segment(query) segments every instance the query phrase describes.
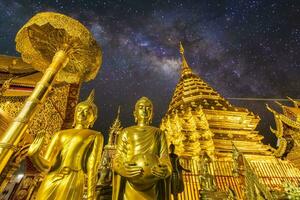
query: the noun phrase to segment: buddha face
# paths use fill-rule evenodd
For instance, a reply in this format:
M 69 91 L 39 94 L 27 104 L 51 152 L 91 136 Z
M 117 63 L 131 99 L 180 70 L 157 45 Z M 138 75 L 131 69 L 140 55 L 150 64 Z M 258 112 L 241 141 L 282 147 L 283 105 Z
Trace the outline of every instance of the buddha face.
M 150 100 L 144 97 L 143 97 L 136 103 L 135 107 L 134 116 L 135 116 L 135 120 L 140 124 L 143 123 L 141 124 L 149 125 L 152 119 L 152 114 L 153 108 L 152 104 Z
M 85 127 L 87 128 L 91 126 L 95 120 L 95 116 L 93 110 L 91 106 L 87 104 L 81 103 L 82 104 L 78 104 L 77 108 L 76 106 L 75 118 L 75 122 L 76 124 L 80 124 Z

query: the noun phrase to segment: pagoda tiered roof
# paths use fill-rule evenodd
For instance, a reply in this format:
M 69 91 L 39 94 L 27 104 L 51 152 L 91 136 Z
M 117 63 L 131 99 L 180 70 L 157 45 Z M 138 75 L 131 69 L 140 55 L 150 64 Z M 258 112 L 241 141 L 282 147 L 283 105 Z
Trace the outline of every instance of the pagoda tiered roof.
M 190 112 L 196 121 L 196 124 L 201 124 L 204 118 L 199 116 L 199 109 L 203 112 L 208 125 L 208 130 L 211 131 L 212 142 L 210 142 L 216 154 L 226 154 L 231 152 L 231 140 L 239 141 L 245 152 L 260 151 L 259 153 L 269 155 L 269 147 L 261 143 L 263 136 L 261 135 L 255 130 L 257 125 L 260 120 L 259 116 L 255 115 L 246 108 L 236 107 L 223 97 L 196 74 L 193 71 L 189 66 L 186 60 L 183 47 L 180 44 L 180 51 L 182 59 L 181 69 L 181 77 L 176 87 L 167 112 L 162 121 L 162 129 L 167 131 L 170 142 L 178 143 L 178 149 L 177 153 L 184 155 L 186 154 L 182 152 L 183 146 L 189 146 L 185 140 L 190 138 L 183 134 L 178 134 L 184 129 L 181 127 L 185 126 L 185 132 L 188 132 L 187 129 L 194 134 L 203 134 L 199 126 L 194 130 L 183 123 Z M 194 149 L 197 146 L 203 147 L 201 136 L 199 136 L 199 142 L 195 141 L 192 141 Z M 183 139 L 182 143 L 178 142 L 178 138 Z M 172 135 L 176 136 L 177 138 L 172 138 Z M 178 118 L 182 120 L 179 120 L 174 118 Z

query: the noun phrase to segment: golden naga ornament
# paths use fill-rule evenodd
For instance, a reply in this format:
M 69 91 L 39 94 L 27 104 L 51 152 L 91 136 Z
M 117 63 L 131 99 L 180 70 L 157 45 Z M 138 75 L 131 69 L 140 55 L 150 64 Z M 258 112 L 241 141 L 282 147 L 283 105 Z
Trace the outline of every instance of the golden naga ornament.
M 29 120 L 33 115 L 37 107 L 45 98 L 54 81 L 65 81 L 69 83 L 76 83 L 93 79 L 96 75 L 100 67 L 102 60 L 101 51 L 95 40 L 87 29 L 78 21 L 61 14 L 50 12 L 44 12 L 36 15 L 29 20 L 21 29 L 17 34 L 15 41 L 17 50 L 20 52 L 24 61 L 30 64 L 38 70 L 45 73 L 38 84 L 37 84 L 30 97 L 26 100 L 25 105 L 10 125 L 6 131 L 0 138 L 0 174 L 8 162 L 27 128 Z
M 44 138 L 42 134 L 36 137 L 29 149 L 28 154 L 36 168 L 47 173 L 37 193 L 36 199 L 51 200 L 65 200 L 70 199 L 74 200 L 83 198 L 83 194 L 85 179 L 85 175 L 86 173 L 88 178 L 87 191 L 87 199 L 91 200 L 97 198 L 95 193 L 97 178 L 97 172 L 100 161 L 101 153 L 103 145 L 103 138 L 102 134 L 88 128 L 92 127 L 97 117 L 97 106 L 93 103 L 94 95 L 93 90 L 87 100 L 77 104 L 74 119 L 74 129 L 63 130 L 55 133 L 48 147 L 44 156 L 40 156 L 40 152 L 43 145 Z
M 113 183 L 113 200 L 129 200 L 133 199 L 148 200 L 157 200 L 155 199 L 167 200 L 170 198 L 169 183 L 169 177 L 172 172 L 172 166 L 169 159 L 167 142 L 166 140 L 165 133 L 158 128 L 149 125 L 152 121 L 153 109 L 152 101 L 145 97 L 140 98 L 135 105 L 134 117 L 137 125 L 126 128 L 119 134 L 116 149 L 116 153 L 113 165 L 113 168 L 115 172 Z

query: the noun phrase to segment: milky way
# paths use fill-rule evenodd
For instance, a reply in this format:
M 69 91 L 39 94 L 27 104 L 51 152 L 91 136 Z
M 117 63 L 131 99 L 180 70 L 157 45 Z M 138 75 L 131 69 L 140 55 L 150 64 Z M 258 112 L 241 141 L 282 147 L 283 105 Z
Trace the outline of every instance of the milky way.
M 104 62 L 97 79 L 83 86 L 80 98 L 85 98 L 92 88 L 96 88 L 96 100 L 100 111 L 98 120 L 95 128 L 107 134 L 107 130 L 115 116 L 119 104 L 121 108 L 121 119 L 125 127 L 133 123 L 132 111 L 135 101 L 142 96 L 147 96 L 153 100 L 155 108 L 155 117 L 154 122 L 157 126 L 167 107 L 179 78 L 180 66 L 178 44 L 181 40 L 185 47 L 186 56 L 191 67 L 198 75 L 225 97 L 285 98 L 287 96 L 300 99 L 300 56 L 299 52 L 300 40 L 300 8 L 299 1 L 269 1 L 265 0 L 259 1 L 199 1 L 178 1 L 174 0 L 156 1 L 137 0 L 133 1 L 57 1 L 8 1 L 0 0 L 0 54 L 18 55 L 15 51 L 14 37 L 23 24 L 36 13 L 42 11 L 53 11 L 63 13 L 79 20 L 90 29 L 101 46 L 103 51 Z M 234 105 L 246 107 L 262 118 L 262 122 L 259 127 L 262 134 L 266 136 L 266 142 L 274 143 L 275 139 L 270 136 L 268 126 L 273 124 L 272 115 L 265 110 L 265 102 L 275 107 L 274 103 L 261 101 L 243 101 L 231 100 Z

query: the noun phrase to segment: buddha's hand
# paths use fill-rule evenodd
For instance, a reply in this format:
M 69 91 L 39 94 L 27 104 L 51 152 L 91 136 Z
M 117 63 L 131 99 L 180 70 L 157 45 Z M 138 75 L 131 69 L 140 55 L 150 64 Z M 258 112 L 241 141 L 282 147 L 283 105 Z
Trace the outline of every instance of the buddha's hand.
M 137 166 L 137 165 L 138 164 L 134 163 L 125 162 L 124 165 L 124 167 L 122 171 L 123 171 L 121 175 L 128 178 L 136 177 L 142 175 L 143 171 L 142 167 Z
M 160 165 L 157 165 L 151 168 L 151 173 L 155 176 L 161 179 L 163 179 L 167 178 L 168 174 L 168 169 L 167 165 L 162 164 L 158 164 Z
M 28 151 L 28 155 L 31 156 L 38 154 L 44 142 L 44 133 L 45 132 L 41 131 L 39 132 L 38 132 L 33 142 L 30 146 Z

